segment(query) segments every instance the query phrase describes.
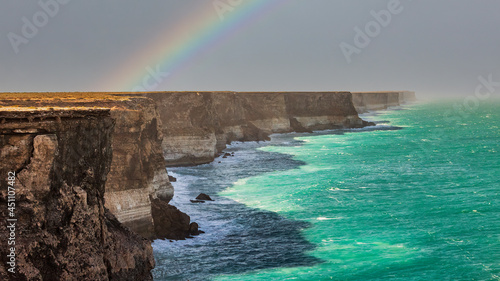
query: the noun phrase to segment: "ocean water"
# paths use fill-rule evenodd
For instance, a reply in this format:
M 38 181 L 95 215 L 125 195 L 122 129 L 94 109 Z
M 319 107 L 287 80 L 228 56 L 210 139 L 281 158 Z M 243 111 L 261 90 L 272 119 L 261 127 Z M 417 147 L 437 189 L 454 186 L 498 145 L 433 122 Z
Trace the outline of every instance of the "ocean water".
M 470 110 L 457 112 L 451 103 L 423 104 L 363 117 L 377 122 L 377 126 L 362 129 L 328 131 L 315 134 L 298 134 L 276 135 L 271 142 L 235 144 L 228 148 L 236 155 L 207 165 L 169 170 L 178 180 L 173 204 L 189 214 L 206 233 L 194 239 L 173 242 L 157 240 L 153 244 L 157 265 L 153 275 L 157 280 L 500 280 L 500 103 L 490 101 Z M 211 195 L 216 201 L 192 205 L 189 201 L 201 192 Z

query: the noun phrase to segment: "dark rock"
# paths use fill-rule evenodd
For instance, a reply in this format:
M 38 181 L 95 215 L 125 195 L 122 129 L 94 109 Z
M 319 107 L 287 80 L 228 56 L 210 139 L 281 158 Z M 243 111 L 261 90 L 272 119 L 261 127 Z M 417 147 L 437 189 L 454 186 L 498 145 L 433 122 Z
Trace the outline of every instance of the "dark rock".
M 180 211 L 175 207 L 170 205 L 159 199 L 153 199 L 152 202 L 152 213 L 154 221 L 154 226 L 155 234 L 158 239 L 164 239 L 183 240 L 189 235 L 190 229 L 190 217 L 186 214 Z
M 199 235 L 200 233 L 199 229 L 199 225 L 195 222 L 194 222 L 190 224 L 190 234 L 193 235 Z
M 214 201 L 209 195 L 202 193 L 196 197 L 197 200 L 210 201 Z
M 205 201 L 201 200 L 190 200 L 192 204 L 193 203 L 205 203 Z
M 292 117 L 291 119 L 290 117 L 290 125 L 293 130 L 298 133 L 312 133 L 313 131 L 309 129 L 304 127 L 297 119 Z
M 0 124 L 0 154 L 3 159 L 10 159 L 0 163 L 0 174 L 7 177 L 9 171 L 16 171 L 15 180 L 16 196 L 16 214 L 19 219 L 16 226 L 16 274 L 7 271 L 6 258 L 10 250 L 3 245 L 0 249 L 0 280 L 152 280 L 151 269 L 155 266 L 151 242 L 142 238 L 123 227 L 113 214 L 105 208 L 104 199 L 106 176 L 110 168 L 112 156 L 111 142 L 113 126 L 113 121 L 106 112 L 89 114 L 70 110 L 64 112 L 64 118 L 57 119 L 54 112 L 37 111 L 37 114 L 46 114 L 48 120 L 27 122 L 27 116 L 11 116 L 12 120 L 5 124 Z M 7 192 L 7 180 L 0 180 L 0 206 L 6 206 L 9 199 Z M 9 234 L 7 227 L 1 227 L 0 232 L 0 241 L 7 241 Z M 6 207 L 0 209 L 0 218 L 7 218 L 9 214 Z M 11 128 L 25 131 L 13 132 Z
M 174 177 L 169 175 L 168 177 L 170 182 L 175 182 L 178 180 Z

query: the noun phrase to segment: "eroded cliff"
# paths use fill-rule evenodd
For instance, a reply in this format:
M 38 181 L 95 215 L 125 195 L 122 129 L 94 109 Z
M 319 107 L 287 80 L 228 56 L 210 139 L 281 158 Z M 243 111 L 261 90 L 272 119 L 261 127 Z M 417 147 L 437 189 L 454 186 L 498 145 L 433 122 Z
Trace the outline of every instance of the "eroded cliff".
M 108 109 L 100 108 L 71 109 L 65 108 L 49 108 L 9 107 L 4 104 L 0 111 L 0 152 L 2 159 L 0 166 L 1 179 L 0 208 L 1 217 L 15 219 L 13 229 L 0 228 L 0 239 L 3 245 L 0 249 L 0 275 L 2 280 L 152 280 L 150 270 L 155 266 L 150 242 L 124 228 L 104 206 L 105 183 L 112 157 L 112 142 L 113 122 Z M 9 271 L 12 251 L 15 253 L 13 273 Z M 14 234 L 15 244 L 6 244 Z M 14 208 L 6 209 L 7 203 L 15 203 Z M 13 176 L 8 180 L 9 172 Z
M 158 108 L 163 126 L 163 152 L 168 166 L 194 165 L 211 162 L 231 141 L 256 141 L 267 140 L 270 134 L 291 132 L 295 131 L 300 132 L 329 129 L 361 127 L 367 124 L 360 119 L 352 103 L 352 98 L 350 92 L 247 92 L 243 93 L 233 92 L 158 92 L 145 95 L 155 100 Z
M 160 199 L 168 203 L 173 196 L 173 188 L 169 181 L 161 148 L 162 138 L 161 121 L 154 101 L 144 96 L 125 93 L 18 93 L 14 94 L 4 94 L 0 101 L 2 106 L 8 106 L 20 108 L 40 108 L 48 110 L 55 108 L 73 109 L 78 108 L 84 109 L 101 108 L 108 109 L 115 124 L 112 134 L 111 145 L 113 149 L 112 161 L 105 187 L 105 205 L 118 219 L 122 223 L 133 231 L 147 238 L 171 238 L 157 235 L 154 230 L 154 220 L 151 207 L 151 200 Z
M 384 110 L 390 107 L 399 106 L 407 103 L 416 101 L 415 92 L 407 91 L 393 92 L 352 92 L 353 99 L 353 103 L 358 113 L 365 113 L 369 111 Z

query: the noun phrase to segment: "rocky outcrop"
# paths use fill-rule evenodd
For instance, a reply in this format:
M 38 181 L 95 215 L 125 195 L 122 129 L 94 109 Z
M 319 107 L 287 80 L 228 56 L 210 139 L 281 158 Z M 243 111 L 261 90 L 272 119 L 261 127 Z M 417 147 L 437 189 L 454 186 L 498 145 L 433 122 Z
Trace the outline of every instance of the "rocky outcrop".
M 176 166 L 193 165 L 211 162 L 231 141 L 257 141 L 268 140 L 271 133 L 306 132 L 314 130 L 360 127 L 367 125 L 358 116 L 352 102 L 351 94 L 347 92 L 271 92 L 248 92 L 244 93 L 230 92 L 159 92 L 146 94 L 146 96 L 155 100 L 160 114 L 160 118 L 163 125 L 163 152 L 168 166 Z
M 105 184 L 112 157 L 112 144 L 113 120 L 108 109 L 88 108 L 83 109 L 11 107 L 3 106 L 0 111 L 0 153 L 3 161 L 0 165 L 1 180 L 0 211 L 3 220 L 13 218 L 14 229 L 0 228 L 0 240 L 3 245 L 0 249 L 0 279 L 5 280 L 152 280 L 150 271 L 154 266 L 154 260 L 150 243 L 122 226 L 106 208 L 104 202 Z M 13 251 L 15 253 L 13 273 L 9 272 L 10 266 L 8 262 Z M 15 202 L 15 209 L 6 209 L 7 202 Z M 7 244 L 8 238 L 14 235 L 15 243 Z M 13 177 L 7 181 L 6 177 L 10 171 Z M 15 198 L 12 191 L 9 187 L 15 187 Z
M 152 202 L 152 210 L 153 216 L 158 219 L 155 222 L 155 233 L 159 236 L 165 239 L 182 240 L 189 238 L 193 235 L 198 235 L 198 227 L 196 223 L 191 223 L 190 218 L 188 215 L 180 211 L 175 207 L 170 205 L 159 199 L 153 199 Z M 193 228 L 194 224 L 197 227 Z
M 403 104 L 416 101 L 415 92 L 405 91 L 399 92 L 356 92 L 352 93 L 353 99 L 352 97 L 353 103 L 358 113 L 365 113 L 371 111 L 381 110 L 385 110 L 391 107 L 403 105 Z

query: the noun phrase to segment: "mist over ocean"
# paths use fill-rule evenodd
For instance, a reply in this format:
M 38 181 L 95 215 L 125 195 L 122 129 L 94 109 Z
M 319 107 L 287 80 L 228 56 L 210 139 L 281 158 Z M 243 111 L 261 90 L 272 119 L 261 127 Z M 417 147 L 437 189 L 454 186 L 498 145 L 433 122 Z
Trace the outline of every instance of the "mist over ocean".
M 275 135 L 270 142 L 234 144 L 226 151 L 235 152 L 234 156 L 201 166 L 169 169 L 169 173 L 178 178 L 173 204 L 190 215 L 206 233 L 194 239 L 173 242 L 157 240 L 153 244 L 156 261 L 154 280 L 500 280 L 500 156 L 499 103 L 490 101 L 471 111 L 456 113 L 452 103 L 422 104 L 363 117 L 378 124 L 373 127 L 354 130 L 341 130 L 310 134 Z M 202 192 L 210 194 L 215 201 L 202 204 L 188 202 Z

